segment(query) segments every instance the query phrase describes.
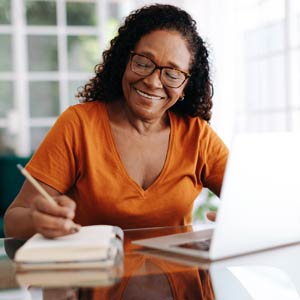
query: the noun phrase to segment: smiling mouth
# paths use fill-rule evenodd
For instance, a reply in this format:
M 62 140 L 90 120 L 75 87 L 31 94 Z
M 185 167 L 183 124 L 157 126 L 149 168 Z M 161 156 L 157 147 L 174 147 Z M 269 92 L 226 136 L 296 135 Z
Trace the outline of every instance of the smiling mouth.
M 164 97 L 151 95 L 146 93 L 142 91 L 137 89 L 138 88 L 134 88 L 138 95 L 139 94 L 141 96 L 151 100 L 162 100 L 166 98 Z

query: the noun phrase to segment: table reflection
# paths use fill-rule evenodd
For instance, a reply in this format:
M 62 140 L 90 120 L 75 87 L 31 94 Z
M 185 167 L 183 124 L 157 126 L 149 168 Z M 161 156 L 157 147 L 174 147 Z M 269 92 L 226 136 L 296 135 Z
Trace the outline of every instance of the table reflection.
M 300 288 L 300 244 L 288 246 L 234 258 L 213 262 L 203 261 L 157 250 L 146 249 L 131 243 L 132 240 L 188 231 L 193 230 L 190 225 L 177 228 L 166 228 L 125 231 L 124 250 L 124 257 L 114 269 L 104 270 L 71 270 L 17 273 L 12 262 L 16 250 L 23 243 L 13 239 L 1 240 L 3 253 L 0 257 L 0 300 L 12 299 L 17 300 L 64 300 L 94 300 L 98 299 L 123 300 L 150 299 L 169 300 L 174 299 L 232 300 L 271 299 L 300 300 L 299 294 Z
M 124 273 L 122 278 L 117 284 L 105 287 L 83 288 L 72 288 L 68 289 L 56 288 L 44 288 L 43 295 L 43 300 L 62 299 L 71 299 L 82 300 L 86 299 L 121 300 L 134 300 L 138 299 L 151 300 L 155 299 L 168 300 L 179 299 L 194 300 L 205 299 L 210 300 L 214 299 L 214 295 L 208 271 L 204 270 L 200 270 L 196 267 L 185 266 L 160 259 L 139 254 L 133 254 L 125 257 L 124 262 Z
M 156 228 L 144 230 L 133 230 L 125 232 L 124 249 L 124 257 L 120 264 L 113 269 L 105 270 L 64 270 L 56 271 L 54 270 L 34 271 L 15 273 L 14 269 L 11 269 L 11 276 L 20 287 L 26 290 L 31 297 L 27 299 L 59 299 L 120 299 L 125 300 L 129 299 L 133 300 L 138 299 L 163 299 L 167 300 L 176 299 L 214 299 L 214 296 L 208 271 L 199 269 L 197 266 L 187 266 L 183 264 L 170 261 L 146 253 L 138 252 L 141 247 L 131 244 L 132 240 L 141 238 L 152 237 L 163 234 L 184 232 L 193 230 L 191 226 L 182 226 L 184 227 L 160 228 Z M 15 251 L 21 246 L 23 242 L 12 239 L 5 239 L 5 250 L 9 258 L 13 259 Z
M 117 287 L 107 288 L 105 297 L 101 297 L 103 290 L 99 289 L 94 289 L 94 299 L 133 299 L 169 299 L 214 299 L 209 276 L 207 271 L 200 270 L 196 267 L 185 266 L 160 259 L 138 254 L 133 254 L 129 256 L 125 257 L 124 265 L 125 275 L 119 283 Z

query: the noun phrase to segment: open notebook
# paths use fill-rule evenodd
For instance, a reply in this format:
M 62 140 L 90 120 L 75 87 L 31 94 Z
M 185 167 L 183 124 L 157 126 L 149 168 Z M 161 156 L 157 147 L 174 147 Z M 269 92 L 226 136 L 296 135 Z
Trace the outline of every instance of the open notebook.
M 300 160 L 300 133 L 280 133 L 242 134 L 235 136 L 226 168 L 221 194 L 221 201 L 214 230 L 210 229 L 134 241 L 135 244 L 205 259 L 214 260 L 293 243 L 300 242 L 300 207 L 299 184 Z
M 47 239 L 40 234 L 36 234 L 27 241 L 21 248 L 17 250 L 14 260 L 18 270 L 40 269 L 93 268 L 104 268 L 114 266 L 117 260 L 122 256 L 123 250 L 123 232 L 119 227 L 107 225 L 82 226 L 79 232 L 73 234 L 52 239 Z

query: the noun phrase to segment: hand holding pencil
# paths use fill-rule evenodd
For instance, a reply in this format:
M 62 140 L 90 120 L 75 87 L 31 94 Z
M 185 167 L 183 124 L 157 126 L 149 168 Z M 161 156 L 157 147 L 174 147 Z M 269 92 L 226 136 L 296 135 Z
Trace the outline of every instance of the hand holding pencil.
M 64 195 L 58 195 L 54 197 L 50 196 L 49 194 L 36 179 L 34 179 L 28 171 L 24 169 L 21 165 L 16 165 L 21 172 L 32 185 L 38 192 L 38 194 L 32 201 L 31 207 L 31 211 L 32 218 L 36 231 L 49 238 L 59 237 L 60 236 L 70 234 L 76 232 L 80 229 L 80 225 L 74 223 L 73 219 L 75 215 L 75 210 L 76 206 L 74 201 L 68 197 Z

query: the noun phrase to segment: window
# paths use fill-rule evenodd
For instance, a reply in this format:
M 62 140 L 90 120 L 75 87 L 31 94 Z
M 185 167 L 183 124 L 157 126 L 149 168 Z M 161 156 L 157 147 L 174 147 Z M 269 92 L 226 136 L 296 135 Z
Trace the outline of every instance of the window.
M 244 101 L 240 106 L 239 114 L 241 118 L 239 123 L 240 127 L 247 131 L 271 131 L 300 130 L 300 92 L 299 88 L 300 82 L 300 2 L 296 0 L 268 0 L 260 1 L 254 0 L 247 2 L 247 5 L 240 5 L 239 16 L 241 21 L 240 25 L 242 37 L 244 64 L 245 75 L 244 76 L 244 93 L 243 97 Z
M 75 96 L 79 87 L 83 85 L 92 75 L 95 66 L 101 59 L 101 54 L 107 42 L 115 32 L 119 22 L 123 15 L 128 13 L 126 6 L 119 1 L 73 0 L 23 0 L 17 1 L 1 0 L 0 5 L 0 146 L 0 154 L 12 153 L 23 156 L 27 156 L 35 150 L 60 113 L 70 105 L 78 102 Z

